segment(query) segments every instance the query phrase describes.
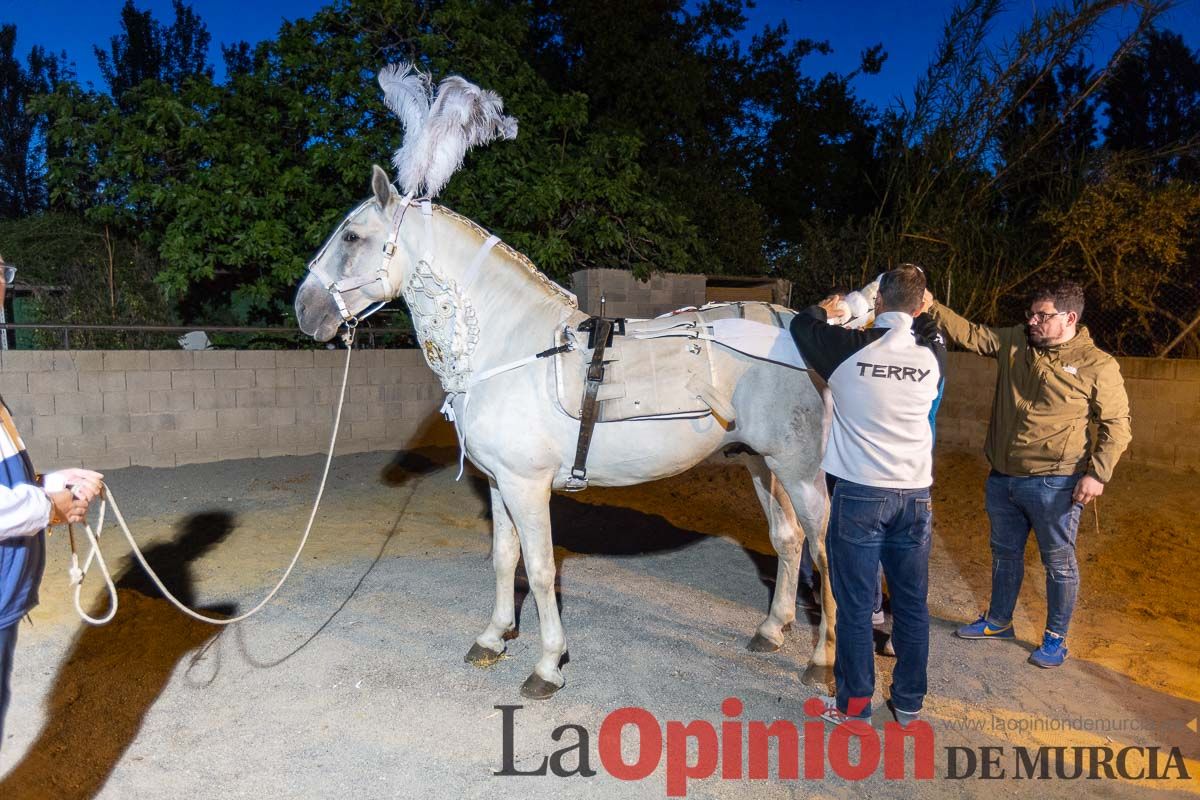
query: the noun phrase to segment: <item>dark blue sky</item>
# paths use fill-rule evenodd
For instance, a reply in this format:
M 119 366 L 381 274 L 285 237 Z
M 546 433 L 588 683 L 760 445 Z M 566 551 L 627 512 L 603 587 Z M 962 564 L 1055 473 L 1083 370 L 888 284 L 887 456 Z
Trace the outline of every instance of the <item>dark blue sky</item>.
M 829 41 L 835 52 L 827 56 L 815 55 L 805 64 L 810 75 L 854 70 L 862 49 L 881 41 L 890 55 L 880 75 L 859 77 L 855 85 L 860 97 L 882 108 L 898 97 L 909 97 L 912 87 L 927 65 L 953 3 L 948 0 L 924 0 L 906 3 L 895 0 L 846 0 L 839 2 L 808 0 L 763 0 L 751 13 L 750 31 L 757 31 L 769 23 L 786 20 L 793 35 Z M 121 0 L 0 0 L 0 20 L 18 25 L 18 50 L 23 54 L 35 43 L 55 51 L 64 50 L 76 64 L 80 79 L 102 85 L 92 50 L 94 44 L 105 46 L 118 27 Z M 325 4 L 325 0 L 197 0 L 192 5 L 206 22 L 213 38 L 211 61 L 221 67 L 220 44 L 244 39 L 253 42 L 272 37 L 284 18 L 303 18 Z M 1167 17 L 1163 26 L 1181 33 L 1192 48 L 1200 48 L 1200 0 L 1182 0 Z M 1031 15 L 1036 0 L 1012 3 L 995 34 L 1000 37 L 1010 33 Z M 139 8 L 150 8 L 162 22 L 173 19 L 170 0 L 134 0 Z M 1095 61 L 1106 58 L 1113 48 L 1119 21 L 1114 19 L 1107 35 L 1095 43 Z M 1050 0 L 1039 0 L 1043 8 Z

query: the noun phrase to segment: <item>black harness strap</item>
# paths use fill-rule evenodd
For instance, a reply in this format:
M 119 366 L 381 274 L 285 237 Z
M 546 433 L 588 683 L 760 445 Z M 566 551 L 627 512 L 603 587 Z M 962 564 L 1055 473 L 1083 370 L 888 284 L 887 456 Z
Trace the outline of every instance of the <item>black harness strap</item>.
M 591 318 L 593 351 L 591 360 L 588 367 L 580 417 L 580 426 L 575 460 L 569 477 L 564 488 L 569 491 L 578 491 L 587 487 L 586 461 L 599 411 L 598 393 L 604 379 L 604 354 L 612 333 L 614 321 L 600 317 Z

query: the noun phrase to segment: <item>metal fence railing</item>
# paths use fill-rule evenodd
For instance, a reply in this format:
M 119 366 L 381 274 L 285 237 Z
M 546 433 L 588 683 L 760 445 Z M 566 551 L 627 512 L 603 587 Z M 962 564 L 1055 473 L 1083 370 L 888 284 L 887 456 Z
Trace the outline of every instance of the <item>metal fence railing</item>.
M 295 327 L 119 325 L 102 325 L 35 323 L 0 323 L 0 349 L 69 350 L 74 349 L 179 349 L 184 346 L 179 338 L 202 331 L 212 348 L 279 349 L 321 349 L 326 347 Z M 359 327 L 356 345 L 367 348 L 409 348 L 418 346 L 411 328 L 375 327 L 364 324 Z

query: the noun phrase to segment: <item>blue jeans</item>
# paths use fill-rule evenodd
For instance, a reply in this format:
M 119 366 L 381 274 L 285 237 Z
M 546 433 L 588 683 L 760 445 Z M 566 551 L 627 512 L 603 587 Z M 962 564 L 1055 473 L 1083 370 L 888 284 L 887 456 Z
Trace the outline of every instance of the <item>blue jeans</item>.
M 798 586 L 806 590 L 809 596 L 819 599 L 821 595 L 821 586 L 815 574 L 813 560 L 809 550 L 807 538 L 802 543 Z M 882 579 L 883 575 L 881 567 L 876 585 L 875 602 L 872 612 L 878 613 L 882 611 L 883 605 Z M 838 480 L 836 476 L 826 474 L 826 484 L 829 495 L 832 498 Z
M 871 620 L 880 563 L 888 580 L 893 616 L 892 641 L 897 657 L 891 690 L 892 705 L 903 711 L 920 712 L 927 689 L 929 622 L 927 599 L 932 513 L 929 489 L 890 489 L 871 487 L 841 480 L 835 485 L 827 543 L 833 592 L 837 604 L 835 677 L 838 710 L 858 716 L 868 715 L 875 684 L 874 644 Z
M 1079 580 L 1075 549 L 1077 532 L 1082 506 L 1072 500 L 1073 491 L 1081 475 L 1020 477 L 1004 475 L 993 470 L 986 481 L 986 507 L 991 526 L 992 576 L 991 598 L 987 619 L 994 627 L 1010 624 L 1023 578 L 1024 552 L 1030 528 L 1034 530 L 1046 575 L 1047 618 L 1046 629 L 1061 636 L 1066 636 L 1078 594 Z
M 10 687 L 10 681 L 13 669 L 14 654 L 17 635 L 18 623 L 14 623 L 4 628 L 0 628 L 0 750 L 3 746 L 4 736 L 4 720 L 11 696 Z

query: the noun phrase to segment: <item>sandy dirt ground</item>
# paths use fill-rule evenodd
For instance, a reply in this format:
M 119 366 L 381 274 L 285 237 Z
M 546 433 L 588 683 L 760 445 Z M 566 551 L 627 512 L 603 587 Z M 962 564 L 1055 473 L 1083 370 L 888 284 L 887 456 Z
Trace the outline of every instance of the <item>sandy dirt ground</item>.
M 278 598 L 255 619 L 223 631 L 187 619 L 163 600 L 131 560 L 114 527 L 104 538 L 119 586 L 120 611 L 113 624 L 95 628 L 78 623 L 67 586 L 68 538 L 53 536 L 41 605 L 20 629 L 12 707 L 0 752 L 0 797 L 4 800 L 110 798 L 283 798 L 666 797 L 666 758 L 642 781 L 622 781 L 607 773 L 596 754 L 603 719 L 620 707 L 641 706 L 659 720 L 729 722 L 720 705 L 729 696 L 745 703 L 738 720 L 809 722 L 802 704 L 817 692 L 799 683 L 816 631 L 800 622 L 777 654 L 749 653 L 744 647 L 767 609 L 775 573 L 764 520 L 745 471 L 732 462 L 712 461 L 678 478 L 638 487 L 555 497 L 552 509 L 569 655 L 567 686 L 548 702 L 523 701 L 517 690 L 539 655 L 535 603 L 521 603 L 521 632 L 502 662 L 483 670 L 461 659 L 489 617 L 493 593 L 486 485 L 470 475 L 456 483 L 453 451 L 431 450 L 405 454 L 359 454 L 336 459 L 326 500 L 301 564 Z M 930 596 L 931 630 L 930 694 L 925 709 L 936 739 L 934 780 L 841 779 L 779 779 L 773 760 L 770 780 L 708 778 L 687 783 L 688 798 L 1084 796 L 1148 797 L 1200 795 L 1200 736 L 1186 726 L 1200 714 L 1200 608 L 1193 598 L 1200 553 L 1197 476 L 1124 465 L 1094 514 L 1090 508 L 1078 536 L 1082 589 L 1069 643 L 1072 656 L 1059 670 L 1041 670 L 1025 663 L 1044 627 L 1044 574 L 1031 540 L 1013 642 L 964 642 L 950 633 L 986 606 L 991 571 L 981 493 L 986 466 L 973 454 L 941 453 L 938 458 Z M 154 566 L 181 599 L 210 613 L 230 615 L 253 605 L 274 583 L 299 539 L 320 472 L 318 456 L 113 472 L 109 483 Z M 1126 746 L 1178 748 L 1192 780 L 1013 780 L 1015 747 Z M 502 705 L 515 705 L 512 761 L 526 771 L 580 736 L 574 728 L 555 742 L 554 729 L 571 723 L 586 731 L 592 777 L 503 777 Z M 1002 747 L 1006 779 L 947 778 L 947 748 Z M 84 601 L 95 612 L 105 607 L 95 573 Z M 893 660 L 880 655 L 877 700 L 884 696 Z M 628 735 L 623 753 L 632 761 L 637 751 Z

